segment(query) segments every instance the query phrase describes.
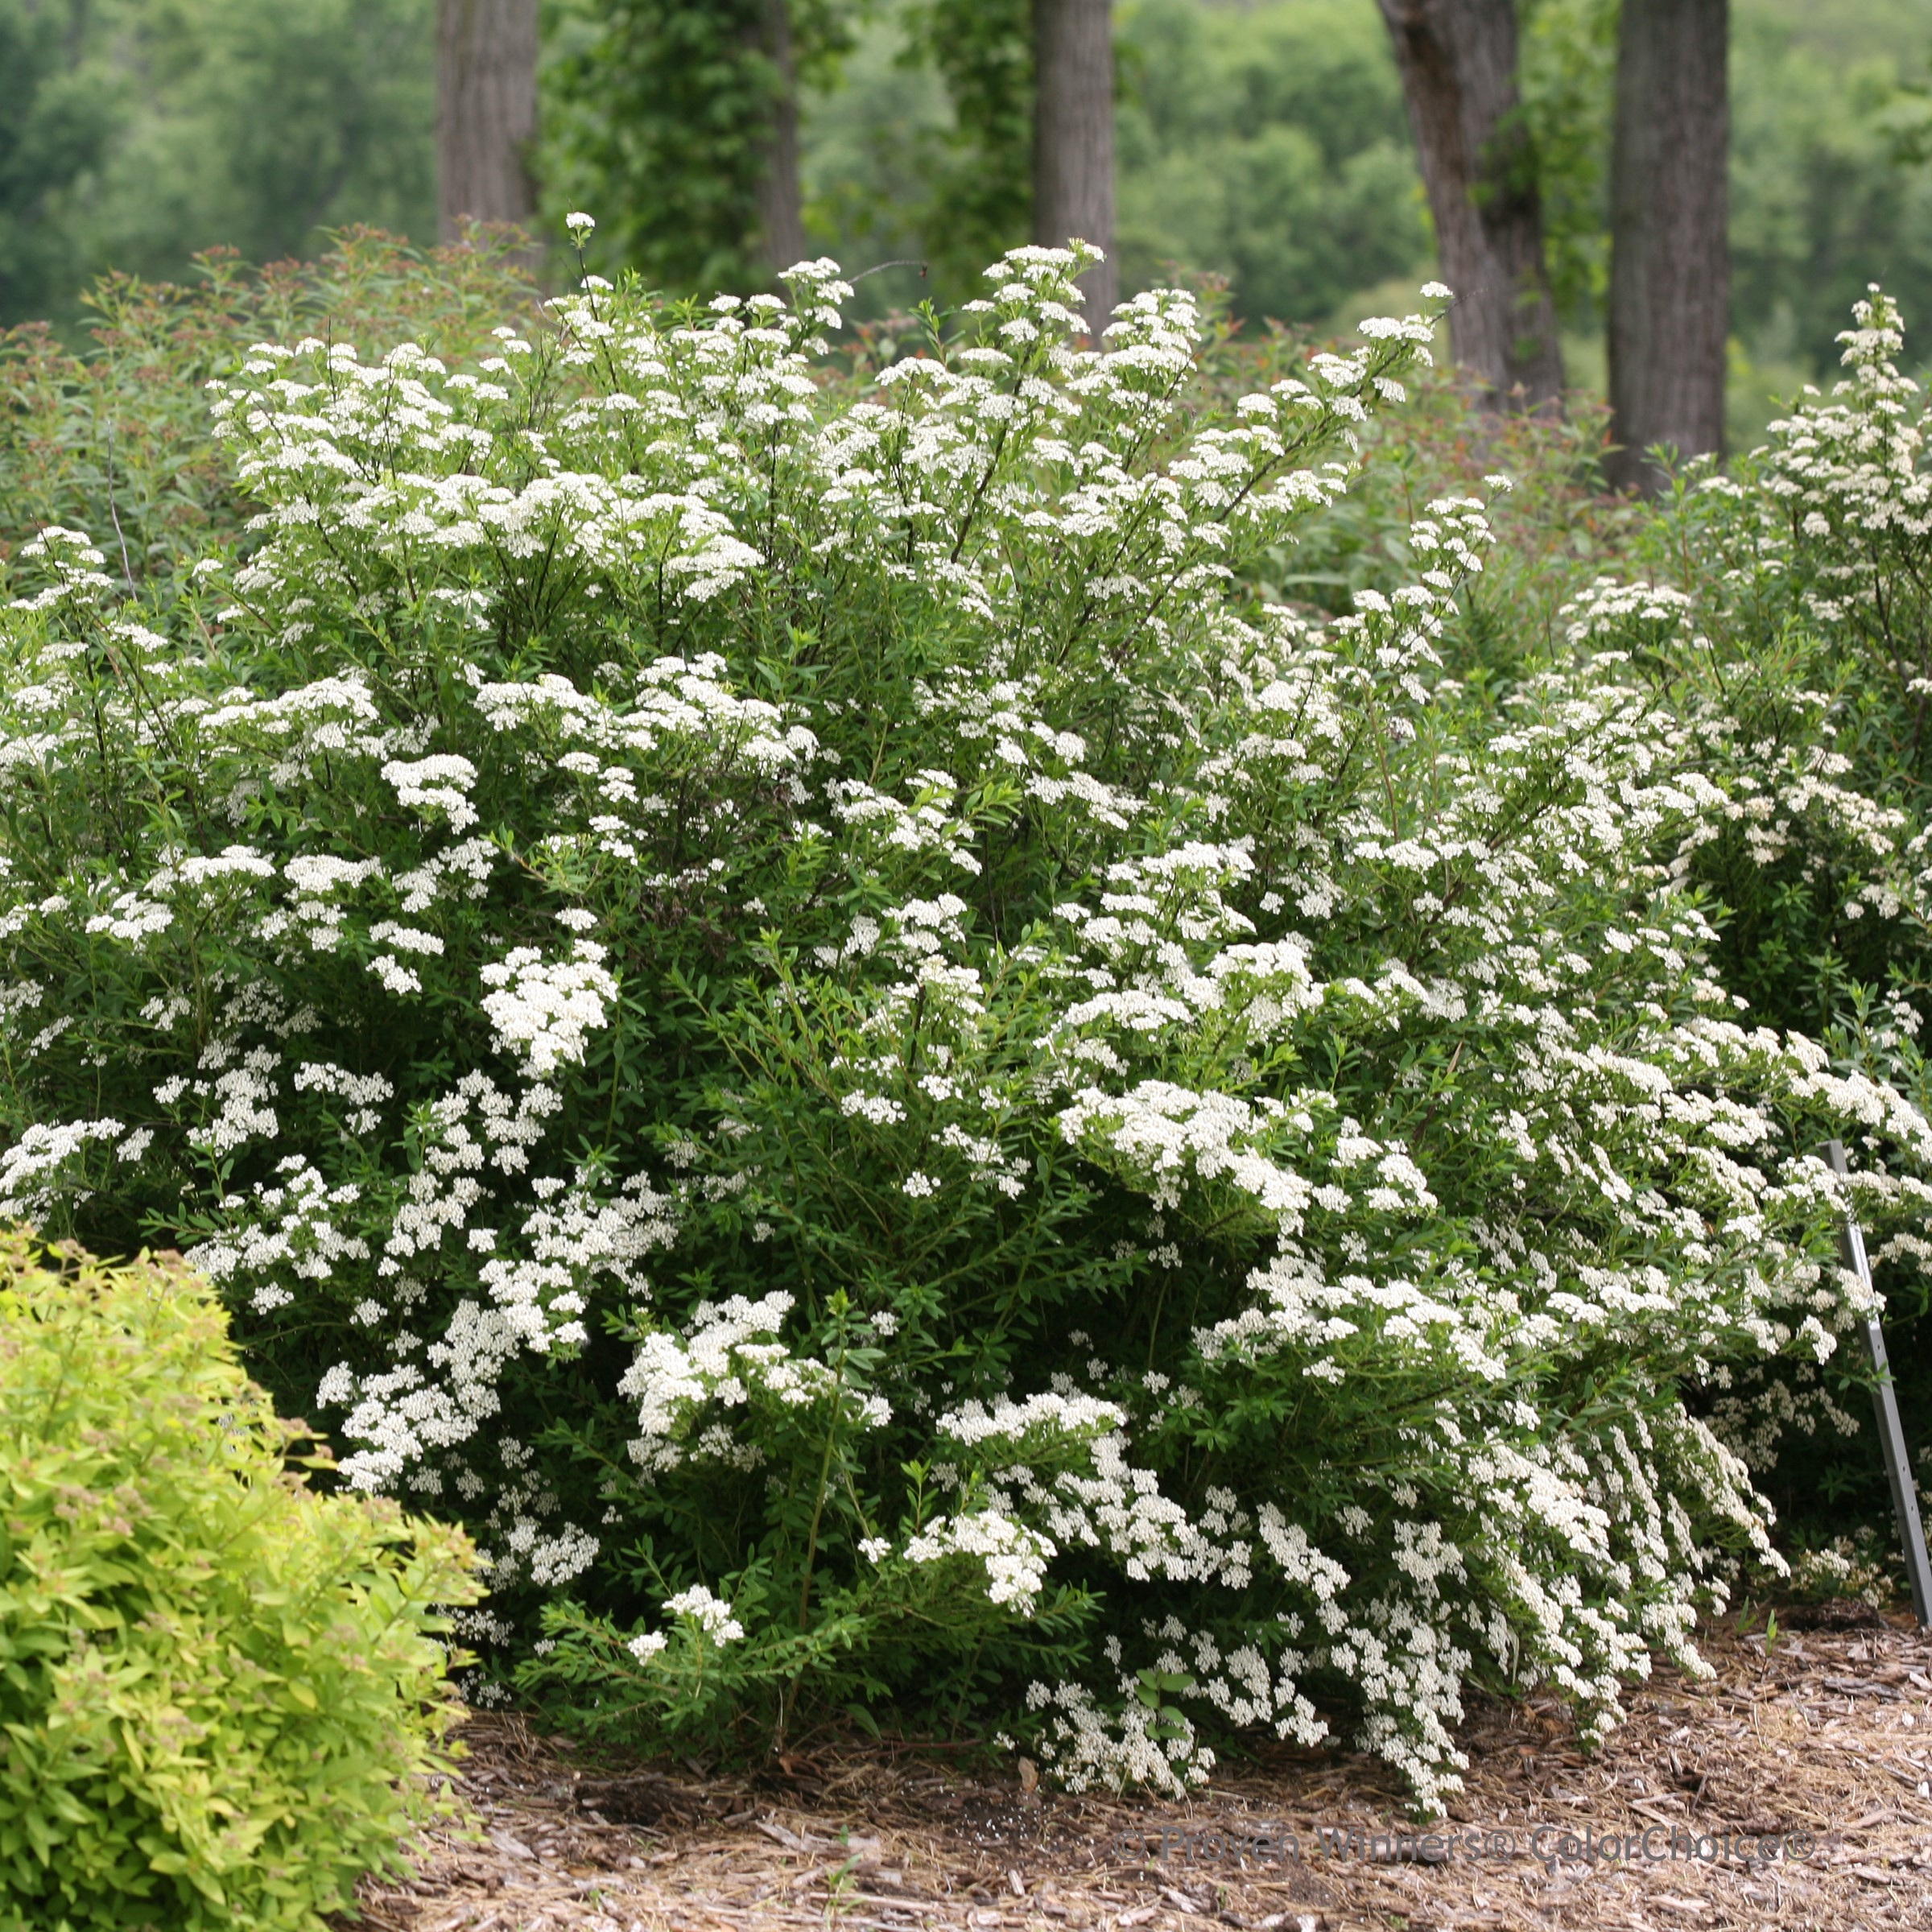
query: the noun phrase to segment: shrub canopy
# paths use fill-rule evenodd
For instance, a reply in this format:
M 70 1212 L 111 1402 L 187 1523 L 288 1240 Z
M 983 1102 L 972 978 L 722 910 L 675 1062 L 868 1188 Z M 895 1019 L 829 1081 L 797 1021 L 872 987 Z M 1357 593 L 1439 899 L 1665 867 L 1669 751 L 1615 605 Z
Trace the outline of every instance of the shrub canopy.
M 461 1533 L 403 1517 L 393 1501 L 315 1492 L 288 1460 L 307 1428 L 283 1423 L 237 1364 L 222 1311 L 175 1254 L 108 1269 L 76 1253 L 39 1256 L 17 1232 L 0 1240 L 0 1924 L 69 1932 L 125 1926 L 151 1932 L 319 1932 L 365 1871 L 395 1864 L 398 1836 L 429 1808 L 423 1774 L 448 1767 L 441 1739 L 450 1718 L 436 1606 L 475 1600 Z
M 1932 1091 L 1922 1031 L 1932 1009 L 1926 964 L 1932 910 L 1932 478 L 1926 473 L 1928 398 L 1900 372 L 1905 328 L 1897 304 L 1875 286 L 1839 337 L 1845 374 L 1827 394 L 1808 387 L 1769 428 L 1767 442 L 1719 471 L 1708 460 L 1687 467 L 1657 512 L 1632 527 L 1616 573 L 1580 587 L 1561 614 L 1561 661 L 1583 671 L 1606 661 L 1642 684 L 1695 747 L 1695 764 L 1724 798 L 1679 855 L 1690 877 L 1709 895 L 1721 930 L 1711 960 L 1719 978 L 1765 1019 L 1814 1036 L 1838 1068 L 1881 1080 L 1926 1115 Z M 1860 1427 L 1861 1349 L 1853 1361 L 1743 1370 L 1714 1405 L 1723 1431 L 1813 1536 L 1842 1534 L 1848 1512 L 1892 1524 L 1880 1459 Z M 1923 1418 L 1932 1413 L 1932 1328 L 1926 1316 L 1931 1245 L 1913 1216 L 1872 1249 L 1888 1298 L 1888 1350 L 1921 1470 L 1932 1470 Z
M 583 1721 L 646 1738 L 770 1739 L 841 1706 L 932 1725 L 1005 1716 L 1069 1781 L 1198 1781 L 1222 1730 L 1344 1731 L 1440 1803 L 1465 1685 L 1553 1681 L 1600 1730 L 1654 1645 L 1695 1666 L 1691 1620 L 1766 1528 L 1744 1468 L 1702 1415 L 1728 1377 L 1785 1350 L 1827 1356 L 1852 1307 L 1830 1256 L 1844 1191 L 1813 1151 L 1827 1133 L 1859 1136 L 1860 1210 L 1877 1231 L 1924 1206 L 1932 1132 L 1891 1088 L 1752 1020 L 1711 970 L 1714 931 L 1688 857 L 1732 806 L 1689 731 L 1616 651 L 1523 675 L 1501 695 L 1448 676 L 1435 646 L 1489 539 L 1480 500 L 1437 500 L 1406 533 L 1416 580 L 1320 623 L 1254 590 L 1251 568 L 1348 487 L 1355 431 L 1426 350 L 1431 316 L 1364 324 L 1364 340 L 1219 411 L 1198 379 L 1191 299 L 1150 293 L 1081 349 L 1067 251 L 1016 250 L 961 326 L 855 390 L 815 365 L 844 288 L 822 262 L 775 298 L 669 308 L 596 280 L 472 367 L 315 340 L 258 347 L 214 405 L 242 485 L 263 506 L 251 555 L 192 573 L 175 601 L 131 602 L 86 535 L 50 528 L 12 611 L 0 705 L 1 1208 L 111 1247 L 165 1233 L 219 1281 L 265 1373 L 332 1418 L 350 1480 L 460 1514 L 483 1542 L 497 1602 L 470 1629 L 503 1641 Z

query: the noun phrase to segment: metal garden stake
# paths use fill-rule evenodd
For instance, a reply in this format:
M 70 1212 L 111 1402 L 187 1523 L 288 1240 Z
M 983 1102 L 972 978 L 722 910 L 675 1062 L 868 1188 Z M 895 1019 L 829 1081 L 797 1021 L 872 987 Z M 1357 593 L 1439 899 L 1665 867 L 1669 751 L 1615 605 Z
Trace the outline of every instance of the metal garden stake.
M 1932 1571 L 1880 1323 L 1875 1313 L 1866 1317 L 1864 1326 L 1870 1358 L 1879 1378 L 1873 1392 L 1880 1441 L 1917 1619 L 1922 1628 L 1932 1627 Z M 1840 1249 L 1844 1265 L 1871 1293 L 1872 1280 L 1861 1231 L 1856 1220 L 1848 1216 L 1840 1232 Z M 1834 1138 L 1824 1150 L 1832 1168 L 1842 1176 L 1848 1174 L 1843 1144 Z

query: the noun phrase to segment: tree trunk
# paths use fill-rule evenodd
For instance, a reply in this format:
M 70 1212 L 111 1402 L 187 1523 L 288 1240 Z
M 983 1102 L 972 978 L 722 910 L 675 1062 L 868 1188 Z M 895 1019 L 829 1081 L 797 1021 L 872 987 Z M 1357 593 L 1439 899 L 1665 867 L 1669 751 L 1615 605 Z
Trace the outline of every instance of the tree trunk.
M 1728 237 L 1728 0 L 1622 0 L 1611 177 L 1612 258 L 1608 311 L 1608 378 L 1615 448 L 1605 466 L 1612 485 L 1653 495 L 1665 484 L 1665 472 L 1644 453 L 1662 444 L 1685 456 L 1722 452 L 1729 295 Z
M 1035 93 L 1034 159 L 1034 234 L 1037 243 L 1063 247 L 1071 237 L 1086 241 L 1106 251 L 1108 258 L 1081 278 L 1080 284 L 1088 322 L 1096 340 L 1108 324 L 1118 298 L 1118 270 L 1113 259 L 1115 207 L 1113 47 L 1110 0 L 1034 0 Z
M 806 258 L 807 246 L 803 224 L 799 168 L 799 105 L 787 0 L 762 0 L 759 49 L 775 68 L 777 88 L 769 142 L 757 195 L 761 258 L 774 276 Z
M 1540 200 L 1517 85 L 1517 27 L 1513 0 L 1378 0 L 1400 69 L 1437 238 L 1440 273 L 1456 298 L 1449 316 L 1452 355 L 1487 384 L 1492 407 L 1534 408 L 1560 398 L 1563 380 L 1558 332 L 1545 259 Z
M 538 0 L 439 0 L 437 21 L 437 153 L 440 182 L 440 235 L 445 242 L 458 238 L 463 219 L 528 225 L 536 206 L 529 156 L 537 131 Z

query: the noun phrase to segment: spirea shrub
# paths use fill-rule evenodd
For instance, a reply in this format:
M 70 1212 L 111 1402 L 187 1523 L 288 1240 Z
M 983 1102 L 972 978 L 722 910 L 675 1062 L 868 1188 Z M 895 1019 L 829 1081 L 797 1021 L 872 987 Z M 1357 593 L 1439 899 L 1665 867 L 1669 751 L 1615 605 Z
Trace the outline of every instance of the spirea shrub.
M 287 1458 L 303 1429 L 284 1423 L 237 1364 L 221 1309 L 176 1255 L 105 1267 L 76 1253 L 41 1256 L 16 1232 L 0 1239 L 0 1926 L 64 1932 L 109 1928 L 319 1930 L 364 1872 L 394 1863 L 399 1836 L 426 1808 L 449 1713 L 435 1605 L 475 1600 L 461 1533 L 403 1517 L 393 1501 L 312 1490 Z
M 442 350 L 482 353 L 492 327 L 536 309 L 537 297 L 506 233 L 472 229 L 459 243 L 420 250 L 378 230 L 355 226 L 333 234 L 316 258 L 248 269 L 228 250 L 200 257 L 188 286 L 108 275 L 81 297 L 87 327 L 64 336 L 35 322 L 0 331 L 0 554 L 8 555 L 49 522 L 96 530 L 108 543 L 122 579 L 166 596 L 175 575 L 233 544 L 250 506 L 228 455 L 210 435 L 204 382 L 233 371 L 240 348 L 265 336 L 287 341 L 307 333 L 412 335 Z
M 1724 909 L 1714 965 L 1761 1015 L 1815 1034 L 1838 1064 L 1884 1080 L 1923 1113 L 1932 1098 L 1922 1030 L 1932 1009 L 1926 966 L 1932 913 L 1932 482 L 1926 469 L 1928 398 L 1900 372 L 1904 324 L 1896 303 L 1874 287 L 1840 337 L 1846 375 L 1826 394 L 1807 389 L 1769 428 L 1768 442 L 1722 472 L 1693 464 L 1633 547 L 1637 569 L 1600 577 L 1564 609 L 1566 643 L 1586 667 L 1598 660 L 1624 665 L 1656 693 L 1727 803 L 1697 833 L 1690 874 Z M 1866 1499 L 1889 1537 L 1890 1503 L 1866 1428 L 1861 1348 L 1824 1363 L 1765 1364 L 1740 1373 L 1711 1410 L 1724 1435 L 1817 1530 L 1839 1529 L 1847 1496 Z M 1872 1259 L 1890 1292 L 1889 1348 L 1924 1480 L 1932 1469 L 1922 1420 L 1932 1389 L 1932 1344 L 1924 1318 L 1932 1244 L 1917 1216 L 1872 1246 Z
M 1489 540 L 1480 500 L 1434 502 L 1409 532 L 1418 580 L 1319 624 L 1262 597 L 1247 569 L 1348 487 L 1355 431 L 1425 351 L 1434 312 L 1388 322 L 1220 413 L 1203 401 L 1191 299 L 1146 294 L 1083 348 L 1067 251 L 1018 250 L 960 324 L 857 393 L 818 374 L 844 287 L 819 262 L 773 297 L 671 308 L 594 279 L 472 369 L 315 341 L 260 346 L 213 402 L 242 481 L 262 506 L 253 555 L 200 574 L 175 605 L 131 605 L 88 535 L 50 528 L 11 613 L 0 734 L 6 1208 L 102 1245 L 166 1235 L 220 1282 L 263 1374 L 328 1418 L 349 1482 L 460 1516 L 483 1544 L 494 1601 L 468 1625 L 578 1721 L 639 1741 L 750 1744 L 837 1711 L 1018 1735 L 1067 1783 L 1198 1783 L 1225 1732 L 1345 1736 L 1397 1766 L 1426 1808 L 1458 1781 L 1452 1730 L 1470 1682 L 1556 1685 L 1597 1735 L 1655 1647 L 1695 1668 L 1692 1621 L 1767 1528 L 1745 1468 L 1703 1417 L 1731 1373 L 1785 1350 L 1829 1353 L 1847 1304 L 1830 1234 L 1845 1193 L 1813 1150 L 1830 1132 L 1855 1139 L 1873 1228 L 1923 1207 L 1932 1134 L 1893 1091 L 1752 1020 L 1708 970 L 1712 931 L 1685 857 L 1729 803 L 1627 666 L 1608 658 L 1473 695 L 1443 673 L 1434 641 Z

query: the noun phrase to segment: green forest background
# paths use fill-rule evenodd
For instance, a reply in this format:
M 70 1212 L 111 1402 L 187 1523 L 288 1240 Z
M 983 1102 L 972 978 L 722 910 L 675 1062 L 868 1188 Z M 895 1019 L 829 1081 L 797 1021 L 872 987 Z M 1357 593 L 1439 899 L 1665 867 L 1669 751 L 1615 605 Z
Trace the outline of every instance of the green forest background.
M 82 290 L 105 268 L 180 279 L 199 250 L 229 246 L 257 262 L 313 251 L 329 228 L 367 222 L 427 243 L 436 237 L 432 0 L 0 0 L 0 322 L 77 320 Z M 1181 274 L 1225 275 L 1233 312 L 1251 330 L 1271 319 L 1326 329 L 1399 300 L 1431 269 L 1429 225 L 1396 72 L 1373 0 L 1119 0 L 1119 248 L 1125 293 Z M 1852 300 L 1880 279 L 1914 322 L 1932 309 L 1932 0 L 1733 0 L 1731 440 L 1752 441 L 1781 396 L 1827 371 Z M 861 285 L 858 313 L 877 315 L 928 295 L 956 301 L 989 249 L 986 158 L 960 139 L 918 0 L 877 0 L 807 77 L 803 167 L 811 238 L 852 271 L 899 256 L 928 259 L 932 272 L 891 269 Z M 1603 231 L 1615 0 L 1528 0 L 1524 12 L 1523 91 L 1538 148 L 1571 382 L 1600 391 Z M 539 171 L 555 204 L 612 215 L 573 152 L 553 88 Z M 543 28 L 547 71 L 556 76 L 593 32 L 591 0 L 550 0 Z

